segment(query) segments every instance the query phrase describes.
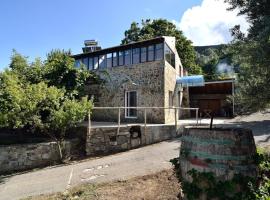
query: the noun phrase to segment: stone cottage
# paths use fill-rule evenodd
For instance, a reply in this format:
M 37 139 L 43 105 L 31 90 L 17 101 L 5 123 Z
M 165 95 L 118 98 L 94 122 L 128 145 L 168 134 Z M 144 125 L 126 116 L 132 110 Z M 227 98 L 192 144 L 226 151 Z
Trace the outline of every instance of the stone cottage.
M 89 95 L 94 97 L 95 107 L 127 107 L 121 110 L 121 121 L 130 122 L 144 122 L 144 109 L 127 108 L 130 107 L 180 107 L 183 95 L 183 90 L 177 86 L 176 81 L 177 77 L 183 76 L 183 68 L 175 46 L 175 38 L 164 36 L 148 40 L 102 49 L 93 41 L 86 41 L 83 49 L 84 53 L 72 56 L 76 59 L 76 66 L 83 64 L 90 70 L 94 70 L 101 78 L 105 80 L 103 84 L 95 85 L 90 83 L 86 86 L 86 90 Z M 147 122 L 158 123 L 167 123 L 174 122 L 176 112 L 172 109 L 156 109 L 147 109 Z M 118 109 L 106 109 L 104 110 L 94 110 L 92 119 L 96 121 L 117 121 L 118 117 Z

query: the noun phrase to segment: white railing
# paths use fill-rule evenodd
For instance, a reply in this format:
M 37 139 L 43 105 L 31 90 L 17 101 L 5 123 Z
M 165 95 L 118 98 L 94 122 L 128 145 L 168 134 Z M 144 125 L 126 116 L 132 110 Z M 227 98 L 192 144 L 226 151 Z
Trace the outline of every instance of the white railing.
M 177 121 L 178 123 L 177 111 L 182 110 L 195 110 L 196 112 L 196 125 L 198 125 L 198 114 L 199 108 L 194 108 L 176 107 L 94 107 L 91 109 L 96 110 L 106 110 L 117 109 L 118 111 L 118 117 L 117 134 L 119 134 L 121 123 L 121 110 L 124 109 L 129 109 L 144 110 L 144 127 L 146 131 L 147 121 L 147 110 L 156 109 L 161 109 L 166 110 L 166 109 L 170 110 L 174 110 L 175 118 L 175 131 L 177 131 Z M 91 116 L 89 111 L 88 120 L 88 127 L 89 133 L 90 135 L 91 127 Z

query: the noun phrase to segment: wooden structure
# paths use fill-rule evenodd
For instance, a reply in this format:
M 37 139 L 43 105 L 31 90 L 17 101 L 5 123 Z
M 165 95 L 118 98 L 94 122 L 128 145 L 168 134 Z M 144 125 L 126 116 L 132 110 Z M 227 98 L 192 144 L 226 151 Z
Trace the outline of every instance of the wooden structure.
M 205 82 L 205 86 L 199 87 L 190 87 L 189 89 L 190 105 L 192 107 L 198 107 L 200 110 L 200 116 L 205 117 L 210 117 L 211 114 L 214 114 L 215 117 L 232 117 L 234 114 L 234 101 L 232 97 L 232 102 L 228 102 L 228 97 L 230 96 L 234 97 L 234 79 L 230 79 L 228 80 L 217 81 L 211 82 Z M 192 115 L 195 116 L 194 112 Z

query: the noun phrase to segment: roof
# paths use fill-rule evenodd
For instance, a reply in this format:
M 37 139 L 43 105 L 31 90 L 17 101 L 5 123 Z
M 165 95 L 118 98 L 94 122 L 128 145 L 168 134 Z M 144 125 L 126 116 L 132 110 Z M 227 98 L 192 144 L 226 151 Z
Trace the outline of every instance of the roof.
M 77 54 L 72 56 L 74 58 L 84 58 L 86 57 L 100 55 L 110 53 L 116 51 L 121 51 L 130 49 L 131 47 L 133 48 L 142 47 L 148 45 L 160 43 L 165 41 L 165 38 L 161 36 L 162 37 L 157 37 L 152 39 L 136 42 L 123 45 L 114 46 L 114 47 L 107 48 L 92 52 L 86 53 Z

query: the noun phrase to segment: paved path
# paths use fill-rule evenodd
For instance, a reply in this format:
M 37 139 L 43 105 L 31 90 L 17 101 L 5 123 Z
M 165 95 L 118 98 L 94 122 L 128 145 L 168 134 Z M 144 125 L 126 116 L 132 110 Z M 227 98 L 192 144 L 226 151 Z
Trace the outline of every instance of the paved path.
M 127 179 L 132 177 L 144 175 L 157 172 L 171 167 L 169 160 L 178 156 L 179 152 L 180 142 L 178 138 L 173 140 L 167 141 L 133 150 L 113 155 L 64 166 L 60 166 L 52 168 L 48 168 L 9 177 L 0 180 L 0 200 L 14 200 L 29 196 L 54 192 L 63 191 L 68 188 L 81 183 L 90 182 L 102 182 L 123 179 Z

